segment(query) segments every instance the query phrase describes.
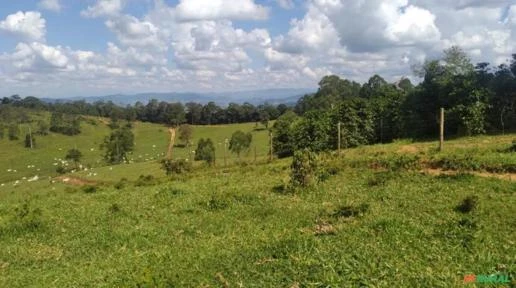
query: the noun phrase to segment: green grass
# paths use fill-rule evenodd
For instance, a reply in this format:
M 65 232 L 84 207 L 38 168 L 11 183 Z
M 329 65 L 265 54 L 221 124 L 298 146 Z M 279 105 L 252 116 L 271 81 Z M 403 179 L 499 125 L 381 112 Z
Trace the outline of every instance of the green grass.
M 54 159 L 64 159 L 68 150 L 76 147 L 84 154 L 82 164 L 95 168 L 108 166 L 103 161 L 103 151 L 99 150 L 105 136 L 109 135 L 110 131 L 104 120 L 95 120 L 96 126 L 84 121 L 81 126 L 82 133 L 74 137 L 51 133 L 47 136 L 36 136 L 36 149 L 31 150 L 24 147 L 23 141 L 29 125 L 20 125 L 23 137 L 18 141 L 10 141 L 6 139 L 0 139 L 0 183 L 4 183 L 18 180 L 23 182 L 27 179 L 37 175 L 41 177 L 53 177 L 57 175 L 55 163 L 59 162 Z M 243 159 L 249 161 L 254 159 L 254 150 L 256 146 L 257 157 L 261 159 L 266 157 L 268 149 L 268 135 L 266 130 L 255 130 L 255 123 L 247 123 L 222 126 L 193 126 L 193 142 L 197 143 L 200 138 L 210 138 L 215 142 L 217 162 L 223 165 L 224 153 L 224 140 L 231 137 L 232 133 L 238 130 L 253 133 L 253 142 L 249 153 L 242 155 Z M 163 158 L 167 150 L 170 137 L 167 127 L 155 124 L 136 122 L 133 130 L 135 137 L 135 151 L 128 157 L 135 162 L 141 162 L 154 163 Z M 175 147 L 174 152 L 174 158 L 191 158 L 190 152 L 196 149 L 195 145 L 189 148 Z M 227 152 L 227 163 L 236 162 L 236 156 Z M 46 117 L 45 115 L 32 115 L 38 119 Z M 140 174 L 146 172 L 142 170 Z
M 105 182 L 92 193 L 79 187 L 41 181 L 0 187 L 0 287 L 265 287 L 365 287 L 463 287 L 463 276 L 469 274 L 510 273 L 513 280 L 516 269 L 516 196 L 516 183 L 466 174 L 432 176 L 421 173 L 410 159 L 416 157 L 421 165 L 434 158 L 452 156 L 454 151 L 476 151 L 479 161 L 488 162 L 498 149 L 509 145 L 515 135 L 454 140 L 448 143 L 444 152 L 435 152 L 436 143 L 412 143 L 404 142 L 345 150 L 341 157 L 327 156 L 324 164 L 338 168 L 338 173 L 312 188 L 288 194 L 276 188 L 289 181 L 290 159 L 278 160 L 271 164 L 246 164 L 212 168 L 197 167 L 191 174 L 167 178 L 154 161 L 109 167 L 96 168 L 97 180 Z M 137 145 L 144 145 L 142 152 L 156 144 L 160 150 L 166 146 L 166 132 L 157 133 L 161 127 L 151 125 L 137 134 Z M 216 132 L 216 127 L 205 127 L 203 132 L 220 141 L 236 127 L 231 125 Z M 140 175 L 154 175 L 156 179 L 147 185 L 134 185 Z M 130 180 L 124 187 L 118 190 L 112 186 L 123 177 Z M 467 199 L 476 199 L 469 209 L 457 209 Z M 385 167 L 371 167 L 370 163 L 379 163 Z

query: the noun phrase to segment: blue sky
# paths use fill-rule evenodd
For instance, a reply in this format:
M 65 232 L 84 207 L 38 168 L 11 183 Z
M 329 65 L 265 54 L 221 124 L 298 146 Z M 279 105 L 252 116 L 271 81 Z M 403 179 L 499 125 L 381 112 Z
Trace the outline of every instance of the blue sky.
M 418 82 L 410 68 L 430 58 L 439 57 L 443 50 L 454 45 L 460 45 L 475 62 L 486 61 L 496 65 L 506 63 L 511 53 L 516 52 L 516 6 L 514 0 L 492 1 L 465 0 L 449 1 L 427 0 L 378 0 L 360 1 L 338 0 L 124 0 L 25 0 L 21 1 L 4 1 L 0 7 L 0 95 L 14 94 L 56 97 L 99 95 L 114 93 L 163 92 L 172 91 L 220 91 L 274 88 L 303 88 L 316 87 L 318 82 L 324 75 L 331 74 L 358 81 L 365 81 L 376 72 L 391 82 L 406 77 Z

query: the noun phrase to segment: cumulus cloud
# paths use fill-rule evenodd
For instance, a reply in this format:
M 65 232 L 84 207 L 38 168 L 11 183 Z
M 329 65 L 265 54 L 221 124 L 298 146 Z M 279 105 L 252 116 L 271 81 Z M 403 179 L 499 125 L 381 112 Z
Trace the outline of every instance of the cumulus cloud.
M 59 0 L 41 0 L 38 6 L 44 9 L 52 11 L 57 12 L 61 11 L 61 7 L 62 8 Z
M 81 15 L 84 17 L 88 17 L 93 18 L 105 16 L 110 16 L 119 14 L 122 9 L 124 5 L 124 0 L 97 0 L 96 4 L 92 6 L 88 6 L 86 10 L 81 11 Z
M 232 0 L 212 0 L 208 1 L 202 0 L 181 0 L 177 8 L 178 18 L 185 21 L 200 20 L 234 19 L 237 20 L 260 20 L 267 19 L 268 15 L 268 8 L 254 3 L 254 0 L 240 0 L 236 1 Z
M 378 51 L 387 47 L 397 46 L 416 45 L 423 43 L 439 41 L 440 33 L 435 23 L 435 16 L 428 10 L 413 5 L 409 5 L 408 0 L 379 0 L 363 1 L 325 0 L 313 0 L 313 5 L 328 17 L 339 33 L 341 44 L 350 50 L 356 52 L 361 52 L 365 51 L 370 52 Z
M 147 1 L 155 6 L 138 16 L 122 13 L 126 0 L 97 0 L 80 13 L 85 17 L 98 18 L 114 36 L 100 51 L 75 50 L 57 43 L 45 43 L 45 21 L 38 12 L 17 12 L 0 21 L 0 33 L 14 35 L 20 42 L 8 52 L 0 53 L 0 91 L 39 95 L 42 90 L 75 95 L 79 86 L 82 93 L 97 94 L 143 91 L 252 89 L 279 87 L 315 87 L 323 75 L 334 74 L 356 81 L 366 81 L 372 74 L 379 74 L 391 82 L 412 74 L 410 66 L 441 55 L 443 49 L 456 45 L 462 46 L 474 62 L 486 61 L 496 65 L 505 62 L 512 52 L 516 51 L 516 4 L 514 0 L 497 1 L 458 0 L 454 1 L 424 0 L 378 0 L 358 1 L 336 0 L 307 0 L 294 11 L 305 10 L 294 19 L 278 18 L 290 13 L 269 13 L 271 8 L 264 6 L 270 4 L 276 9 L 289 9 L 302 1 L 286 0 L 257 1 L 253 0 L 179 0 L 175 7 L 162 0 Z M 277 21 L 288 21 L 287 29 L 278 33 L 277 27 L 270 32 Z M 40 0 L 40 8 L 53 9 L 48 3 L 65 3 L 57 0 Z M 272 16 L 272 21 L 255 22 L 242 20 L 265 20 Z
M 68 66 L 69 60 L 62 47 L 58 46 L 56 47 L 48 46 L 44 44 L 36 42 L 29 43 L 31 44 L 23 43 L 19 43 L 12 54 L 5 54 L 1 56 L 1 60 L 5 61 L 19 71 L 29 72 L 32 71 L 44 71 L 56 69 L 56 70 L 63 69 L 73 69 L 73 66 Z
M 155 25 L 147 21 L 141 21 L 134 16 L 126 15 L 122 15 L 113 18 L 106 21 L 106 26 L 115 33 L 118 39 L 123 45 L 139 47 L 151 47 L 160 50 L 167 50 L 167 46 L 160 38 L 158 34 L 159 30 Z
M 0 32 L 2 32 L 16 36 L 22 38 L 32 40 L 43 40 L 45 36 L 46 32 L 46 21 L 42 18 L 40 13 L 32 11 L 24 12 L 20 11 L 18 12 L 7 16 L 6 19 L 0 22 Z

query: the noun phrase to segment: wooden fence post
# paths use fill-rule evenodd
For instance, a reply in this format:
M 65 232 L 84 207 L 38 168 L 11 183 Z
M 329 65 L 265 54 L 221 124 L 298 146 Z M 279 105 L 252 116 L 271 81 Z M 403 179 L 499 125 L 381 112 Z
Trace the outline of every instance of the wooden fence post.
M 270 155 L 269 160 L 272 161 L 273 159 L 273 134 L 271 130 L 269 133 L 270 151 Z
M 338 149 L 338 153 L 340 156 L 341 152 L 341 122 L 338 122 Z
M 444 114 L 445 112 L 444 108 L 441 108 L 440 111 L 440 141 L 439 150 L 442 151 L 443 151 L 444 147 L 444 124 L 445 118 Z

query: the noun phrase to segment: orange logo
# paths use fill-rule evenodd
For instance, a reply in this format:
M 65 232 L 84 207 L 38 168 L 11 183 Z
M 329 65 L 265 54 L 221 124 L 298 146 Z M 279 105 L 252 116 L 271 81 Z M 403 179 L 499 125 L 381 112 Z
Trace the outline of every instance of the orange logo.
M 464 283 L 472 283 L 476 282 L 476 275 L 472 274 L 468 275 L 465 275 L 464 278 Z

